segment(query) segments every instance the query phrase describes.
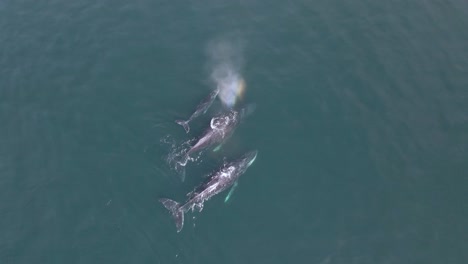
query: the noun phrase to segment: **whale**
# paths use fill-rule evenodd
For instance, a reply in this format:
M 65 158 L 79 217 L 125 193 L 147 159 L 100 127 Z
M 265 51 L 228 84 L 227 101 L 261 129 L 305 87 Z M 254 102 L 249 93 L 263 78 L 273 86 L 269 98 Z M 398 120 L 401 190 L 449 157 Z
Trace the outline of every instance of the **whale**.
M 239 112 L 234 110 L 230 110 L 212 118 L 210 122 L 210 125 L 192 146 L 188 150 L 183 157 L 182 160 L 177 162 L 181 166 L 186 166 L 187 162 L 190 160 L 190 156 L 204 149 L 215 146 L 221 144 L 231 136 L 240 122 L 241 116 Z
M 176 120 L 175 122 L 183 127 L 187 134 L 190 130 L 190 128 L 189 124 L 192 120 L 206 113 L 218 95 L 220 90 L 219 89 L 215 89 L 204 99 L 197 105 L 196 109 L 192 114 L 187 120 Z
M 161 198 L 157 200 L 170 212 L 175 223 L 177 232 L 178 233 L 182 230 L 184 223 L 184 214 L 190 210 L 194 211 L 196 208 L 201 213 L 205 202 L 214 196 L 232 187 L 253 163 L 257 156 L 258 152 L 257 150 L 253 150 L 246 153 L 236 160 L 226 163 L 219 169 L 210 175 L 209 176 L 207 182 L 196 188 L 191 192 L 187 194 L 188 197 L 186 202 L 182 204 L 168 198 Z

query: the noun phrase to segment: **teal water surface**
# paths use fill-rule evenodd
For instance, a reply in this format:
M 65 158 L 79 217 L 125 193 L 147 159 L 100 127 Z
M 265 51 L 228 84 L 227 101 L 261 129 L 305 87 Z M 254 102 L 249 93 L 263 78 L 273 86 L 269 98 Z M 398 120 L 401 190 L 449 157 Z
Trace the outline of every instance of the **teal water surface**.
M 0 2 L 0 263 L 319 263 L 467 263 L 468 106 L 468 2 L 460 0 L 428 1 L 133 1 L 39 1 L 26 0 Z M 228 43 L 236 51 L 229 57 L 247 83 L 242 103 L 256 103 L 256 108 L 219 153 L 207 153 L 200 161 L 187 168 L 187 179 L 183 184 L 164 160 L 172 147 L 162 142 L 182 141 L 200 135 L 209 115 L 194 122 L 189 136 L 173 120 L 189 117 L 198 101 L 213 88 L 211 74 L 218 59 L 216 49 L 218 43 Z M 238 186 L 228 203 L 223 203 L 226 193 L 207 202 L 201 213 L 187 213 L 184 229 L 178 234 L 169 213 L 156 201 L 161 197 L 169 197 L 178 201 L 226 158 L 231 158 L 253 148 L 259 151 L 256 161 L 240 179 Z

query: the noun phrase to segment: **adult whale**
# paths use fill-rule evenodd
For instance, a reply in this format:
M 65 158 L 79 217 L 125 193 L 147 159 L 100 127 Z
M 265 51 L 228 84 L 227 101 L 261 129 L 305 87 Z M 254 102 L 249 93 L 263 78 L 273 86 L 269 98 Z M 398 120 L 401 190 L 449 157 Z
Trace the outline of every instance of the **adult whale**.
M 188 200 L 182 205 L 175 201 L 167 198 L 160 198 L 159 200 L 170 212 L 176 224 L 177 232 L 182 230 L 184 222 L 184 214 L 191 209 L 193 211 L 196 207 L 201 212 L 203 208 L 204 202 L 232 186 L 238 180 L 241 175 L 245 173 L 248 167 L 251 166 L 257 157 L 258 151 L 254 150 L 246 153 L 243 156 L 236 160 L 225 164 L 217 171 L 210 176 L 208 182 L 207 182 L 188 194 Z
M 241 117 L 241 113 L 235 110 L 231 110 L 212 118 L 210 122 L 210 126 L 206 129 L 202 135 L 196 142 L 193 146 L 190 147 L 183 157 L 181 161 L 177 162 L 181 166 L 185 166 L 190 159 L 190 155 L 194 154 L 204 149 L 217 145 L 221 144 L 232 135 L 234 131 L 240 122 Z

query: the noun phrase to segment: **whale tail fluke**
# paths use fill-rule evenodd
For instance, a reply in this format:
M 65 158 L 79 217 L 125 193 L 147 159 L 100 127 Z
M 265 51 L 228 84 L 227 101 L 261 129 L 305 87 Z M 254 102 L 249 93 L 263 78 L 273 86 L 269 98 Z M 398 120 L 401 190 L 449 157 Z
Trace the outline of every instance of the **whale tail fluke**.
M 180 207 L 179 203 L 170 199 L 166 198 L 162 198 L 158 200 L 163 204 L 165 208 L 169 210 L 175 222 L 177 230 L 178 233 L 182 230 L 184 222 L 184 213 L 180 208 Z
M 189 122 L 190 121 L 182 120 L 176 120 L 175 122 L 183 127 L 187 134 L 190 131 Z

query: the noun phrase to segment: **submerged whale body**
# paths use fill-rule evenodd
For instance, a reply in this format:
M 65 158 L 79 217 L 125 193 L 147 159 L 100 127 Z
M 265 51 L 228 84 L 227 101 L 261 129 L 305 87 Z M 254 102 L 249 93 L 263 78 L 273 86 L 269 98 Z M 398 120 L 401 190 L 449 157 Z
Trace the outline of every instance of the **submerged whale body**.
M 183 127 L 187 134 L 190 130 L 189 123 L 190 122 L 197 117 L 198 117 L 206 113 L 209 108 L 210 107 L 217 96 L 219 92 L 219 89 L 215 89 L 202 101 L 198 104 L 196 109 L 194 113 L 186 120 L 176 120 L 175 122 Z
M 238 159 L 224 165 L 217 171 L 210 176 L 208 182 L 207 182 L 188 194 L 188 200 L 182 205 L 175 201 L 167 198 L 162 198 L 158 200 L 163 204 L 165 208 L 169 210 L 176 224 L 177 232 L 182 230 L 184 222 L 184 214 L 191 209 L 193 211 L 196 207 L 201 212 L 203 208 L 204 202 L 225 190 L 234 185 L 242 174 L 246 172 L 247 168 L 255 161 L 258 151 L 254 150 L 247 153 Z

